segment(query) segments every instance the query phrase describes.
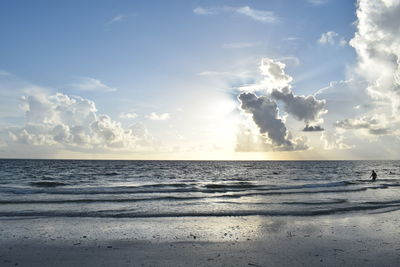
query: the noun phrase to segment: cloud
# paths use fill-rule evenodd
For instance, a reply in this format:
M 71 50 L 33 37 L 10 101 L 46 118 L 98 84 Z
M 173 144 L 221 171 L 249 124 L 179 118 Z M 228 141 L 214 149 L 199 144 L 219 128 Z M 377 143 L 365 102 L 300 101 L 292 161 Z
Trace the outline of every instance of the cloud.
M 14 127 L 9 130 L 10 142 L 35 146 L 54 146 L 60 148 L 76 150 L 94 151 L 100 149 L 124 151 L 136 151 L 139 147 L 138 143 L 143 141 L 140 136 L 136 135 L 132 128 L 123 128 L 119 122 L 113 120 L 107 115 L 98 114 L 96 107 L 94 102 L 80 97 L 74 97 L 59 93 L 52 95 L 36 92 L 35 94 L 25 95 L 22 99 L 21 107 L 25 112 L 26 124 L 22 127 Z
M 166 120 L 170 119 L 170 114 L 168 113 L 156 114 L 158 113 L 152 112 L 148 115 L 146 115 L 146 119 L 147 118 L 151 120 L 154 120 L 159 121 Z
M 324 114 L 328 112 L 325 109 L 326 100 L 317 100 L 313 95 L 305 96 L 295 96 L 291 90 L 287 87 L 280 90 L 274 89 L 271 94 L 272 98 L 278 101 L 282 101 L 285 106 L 285 111 L 290 114 L 298 120 L 303 121 L 307 123 L 316 121 Z
M 241 87 L 242 90 L 247 91 L 255 91 L 266 90 L 270 92 L 270 97 L 277 101 L 282 101 L 285 107 L 285 111 L 294 117 L 298 120 L 303 121 L 307 123 L 319 120 L 322 115 L 326 113 L 325 106 L 326 102 L 323 100 L 318 100 L 314 95 L 304 96 L 296 95 L 292 92 L 290 83 L 292 82 L 293 78 L 289 75 L 285 73 L 285 69 L 286 65 L 284 63 L 268 58 L 263 58 L 261 61 L 260 70 L 264 77 L 264 78 L 260 83 L 253 85 Z
M 322 134 L 320 139 L 324 142 L 324 149 L 326 150 L 330 150 L 337 149 L 342 150 L 354 148 L 354 146 L 353 145 L 349 145 L 344 142 L 344 136 L 342 135 L 337 134 L 336 132 L 324 131 Z
M 283 150 L 287 151 L 302 150 L 308 149 L 306 137 L 293 138 L 291 134 L 286 127 L 285 122 L 279 115 L 278 102 L 283 103 L 283 110 L 297 120 L 302 121 L 306 123 L 305 131 L 318 130 L 322 130 L 322 126 L 308 126 L 310 122 L 314 122 L 323 123 L 321 116 L 327 112 L 325 108 L 325 100 L 318 100 L 314 95 L 304 96 L 295 95 L 292 91 L 290 84 L 294 78 L 285 73 L 285 64 L 275 60 L 267 58 L 261 59 L 260 72 L 265 76 L 260 82 L 249 86 L 243 86 L 242 90 L 247 92 L 241 93 L 238 97 L 240 104 L 240 108 L 246 113 L 251 114 L 252 119 L 259 129 L 261 135 L 261 139 L 265 139 L 261 144 L 269 144 L 269 146 L 262 145 L 261 149 L 270 148 L 270 150 Z M 248 145 L 243 146 L 238 138 L 237 148 L 242 149 Z M 261 96 L 257 96 L 253 91 L 260 91 L 266 92 Z M 241 140 L 245 141 L 246 134 L 237 135 Z M 252 138 L 253 139 L 260 143 L 260 138 Z
M 251 18 L 257 21 L 263 22 L 266 23 L 276 23 L 278 20 L 274 13 L 270 11 L 259 10 L 253 9 L 248 6 L 245 6 L 238 8 L 234 11 L 240 14 L 242 14 Z
M 198 15 L 213 15 L 218 13 L 218 8 L 209 8 L 197 7 L 193 9 L 193 12 Z
M 355 48 L 359 60 L 358 65 L 356 70 L 358 74 L 369 82 L 367 91 L 374 101 L 385 105 L 391 109 L 392 114 L 397 114 L 400 108 L 400 30 L 398 26 L 400 14 L 400 1 L 394 0 L 360 0 L 358 3 L 357 15 L 358 19 L 357 24 L 357 31 L 354 38 L 350 41 L 350 45 Z
M 328 3 L 330 1 L 328 0 L 308 0 L 306 1 L 314 5 L 323 5 Z
M 303 129 L 302 131 L 305 132 L 315 132 L 324 131 L 325 129 L 319 125 L 311 126 L 313 125 L 306 125 Z
M 115 88 L 111 87 L 96 79 L 88 77 L 81 77 L 77 83 L 70 84 L 69 86 L 77 90 L 82 91 L 88 91 L 92 92 L 96 91 L 103 92 L 112 92 L 118 90 Z
M 367 0 L 359 0 L 357 10 L 357 31 L 354 37 L 350 42 L 351 46 L 355 48 L 358 58 L 357 66 L 351 71 L 354 81 L 334 84 L 330 88 L 321 90 L 318 95 L 327 99 L 327 105 L 330 113 L 336 120 L 332 123 L 341 131 L 352 132 L 355 137 L 371 140 L 371 136 L 385 136 L 396 135 L 400 122 L 398 114 L 400 107 L 400 49 L 400 30 L 398 26 L 398 19 L 400 15 L 400 1 Z
M 120 113 L 119 117 L 125 119 L 133 119 L 139 116 L 135 113 L 123 112 L 121 113 Z
M 120 22 L 126 19 L 127 17 L 127 15 L 121 14 L 118 15 L 109 20 L 106 24 L 107 28 L 108 28 L 112 25 L 118 22 Z
M 346 40 L 342 37 L 339 36 L 339 34 L 333 31 L 330 31 L 323 33 L 318 41 L 319 44 L 324 45 L 332 45 L 332 46 L 336 45 L 340 46 L 344 46 L 347 44 Z
M 263 79 L 256 83 L 240 86 L 238 89 L 241 91 L 249 92 L 260 91 L 265 91 L 265 90 L 269 91 L 275 88 L 281 88 L 289 86 L 290 82 L 293 80 L 291 76 L 287 75 L 284 70 L 286 66 L 283 62 L 268 58 L 262 58 L 259 68 L 260 73 L 263 75 Z
M 251 114 L 252 117 L 255 123 L 259 128 L 261 134 L 265 134 L 272 143 L 271 144 L 272 150 L 290 151 L 307 149 L 307 146 L 303 140 L 292 140 L 291 136 L 288 132 L 283 120 L 279 117 L 277 104 L 272 100 L 265 96 L 258 96 L 252 93 L 243 93 L 238 96 L 238 98 L 241 104 L 240 108 L 245 112 Z
M 261 73 L 265 76 L 265 83 L 269 85 L 270 88 L 281 88 L 289 85 L 289 83 L 293 80 L 291 76 L 287 75 L 284 70 L 286 66 L 284 63 L 268 58 L 263 58 L 261 61 L 260 69 Z
M 379 118 L 378 116 L 374 116 L 372 117 L 362 117 L 358 119 L 354 119 L 348 118 L 341 121 L 337 121 L 335 124 L 336 127 L 348 130 L 355 130 L 364 129 L 368 130 L 368 133 L 372 135 L 388 135 L 393 133 L 386 125 L 388 124 L 384 121 L 380 121 L 385 118 L 383 117 Z
M 230 13 L 242 15 L 257 21 L 264 23 L 277 23 L 279 20 L 277 16 L 271 11 L 254 9 L 248 6 L 236 7 L 225 6 L 223 7 L 207 7 L 209 8 L 201 7 L 197 7 L 193 9 L 193 12 L 198 15 L 215 15 L 223 13 Z
M 235 149 L 236 152 L 265 152 L 273 150 L 273 147 L 269 141 L 265 136 L 259 134 L 259 132 L 255 132 L 254 130 L 249 127 L 245 125 L 239 125 L 239 129 L 238 129 L 236 137 L 237 141 Z
M 282 62 L 287 62 L 292 64 L 293 65 L 298 66 L 296 65 L 300 65 L 300 59 L 298 57 L 292 56 L 284 56 L 286 57 L 282 57 L 276 60 Z

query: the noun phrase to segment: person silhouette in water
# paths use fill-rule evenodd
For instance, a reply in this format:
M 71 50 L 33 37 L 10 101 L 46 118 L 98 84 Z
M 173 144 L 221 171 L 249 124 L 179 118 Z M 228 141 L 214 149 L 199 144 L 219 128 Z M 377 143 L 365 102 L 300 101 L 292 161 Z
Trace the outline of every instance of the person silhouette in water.
M 372 181 L 375 181 L 377 177 L 377 173 L 373 170 L 372 171 L 370 178 L 372 177 Z

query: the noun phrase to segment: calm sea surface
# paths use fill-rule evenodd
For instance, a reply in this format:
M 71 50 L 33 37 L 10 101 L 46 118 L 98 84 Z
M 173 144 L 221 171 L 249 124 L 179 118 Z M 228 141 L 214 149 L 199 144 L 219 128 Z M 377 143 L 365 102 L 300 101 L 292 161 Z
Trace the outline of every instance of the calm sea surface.
M 108 217 L 119 218 L 158 217 L 207 216 L 243 216 L 250 215 L 283 216 L 291 215 L 308 216 L 355 212 L 385 212 L 400 209 L 400 161 L 249 161 L 245 162 L 223 161 L 89 161 L 72 160 L 0 160 L 0 218 L 19 217 Z M 378 180 L 372 183 L 369 178 L 372 168 L 378 172 Z

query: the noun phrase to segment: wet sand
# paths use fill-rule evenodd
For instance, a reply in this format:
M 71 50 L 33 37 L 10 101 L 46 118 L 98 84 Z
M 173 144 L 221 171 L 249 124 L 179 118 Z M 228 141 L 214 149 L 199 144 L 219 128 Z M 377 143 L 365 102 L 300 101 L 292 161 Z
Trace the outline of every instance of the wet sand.
M 123 219 L 79 218 L 40 218 L 2 219 L 0 225 L 0 266 L 187 266 L 372 266 L 397 266 L 400 262 L 400 211 L 382 213 L 352 214 L 329 216 L 297 217 L 271 217 L 251 216 L 247 217 L 173 218 Z

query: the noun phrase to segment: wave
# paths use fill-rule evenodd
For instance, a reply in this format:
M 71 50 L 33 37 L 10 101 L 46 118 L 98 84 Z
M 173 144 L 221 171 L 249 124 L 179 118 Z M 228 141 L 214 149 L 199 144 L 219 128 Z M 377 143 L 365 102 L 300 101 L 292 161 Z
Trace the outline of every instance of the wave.
M 130 202 L 161 201 L 165 200 L 178 201 L 195 200 L 199 200 L 210 199 L 207 197 L 187 196 L 183 197 L 173 196 L 166 196 L 164 197 L 135 198 L 128 198 L 124 199 L 118 198 L 94 199 L 55 199 L 33 200 L 25 199 L 27 200 L 0 200 L 0 205 L 13 204 L 63 204 L 86 203 L 92 203 L 115 202 L 119 203 Z M 281 202 L 244 202 L 222 201 L 214 202 L 216 203 L 242 205 L 269 205 L 273 204 L 294 205 L 323 205 L 340 204 L 348 201 L 344 199 L 336 199 L 338 200 L 318 201 L 303 201 Z M 373 202 L 366 202 L 369 204 L 376 204 Z M 219 197 L 212 197 L 215 198 L 223 198 L 224 196 Z M 388 202 L 389 204 L 393 202 Z M 400 199 L 399 202 L 400 205 Z
M 34 187 L 51 187 L 64 186 L 68 185 L 68 184 L 60 182 L 43 181 L 38 181 L 40 182 L 31 182 L 30 185 Z
M 347 200 L 345 199 L 339 199 L 335 200 L 330 200 L 324 201 L 326 200 L 306 201 L 293 201 L 273 202 L 246 202 L 226 201 L 219 201 L 215 203 L 227 204 L 231 204 L 243 206 L 258 205 L 303 205 L 310 206 L 315 205 L 313 206 L 323 205 L 327 205 L 342 204 L 347 202 Z
M 16 194 L 39 194 L 62 195 L 109 195 L 132 194 L 169 194 L 176 193 L 180 194 L 191 193 L 203 193 L 207 194 L 230 193 L 233 195 L 223 195 L 229 197 L 260 195 L 298 194 L 332 193 L 349 192 L 363 191 L 371 189 L 378 189 L 387 188 L 393 186 L 400 186 L 400 184 L 385 184 L 371 183 L 366 186 L 361 187 L 351 182 L 340 182 L 320 184 L 307 184 L 291 186 L 274 186 L 256 185 L 244 183 L 232 184 L 212 184 L 210 189 L 210 184 L 205 185 L 201 188 L 194 186 L 180 183 L 174 184 L 156 184 L 137 186 L 96 187 L 81 187 L 79 188 L 73 187 L 53 188 L 60 186 L 65 186 L 68 184 L 56 182 L 35 182 L 34 187 L 42 187 L 41 189 L 31 188 L 9 187 L 0 187 L 0 192 Z M 45 188 L 51 186 L 51 190 Z
M 0 205 L 3 204 L 57 204 L 90 203 L 113 202 L 119 202 L 117 203 L 126 202 L 138 202 L 149 201 L 172 200 L 180 201 L 191 200 L 196 200 L 205 199 L 208 197 L 185 196 L 186 197 L 170 196 L 166 196 L 164 197 L 156 197 L 123 199 L 119 198 L 95 199 L 53 199 L 47 200 L 49 199 L 39 200 L 0 200 Z
M 138 186 L 136 187 L 139 188 L 154 188 L 171 187 L 188 187 L 196 184 L 190 183 L 192 184 L 181 183 L 170 183 L 168 184 L 161 183 L 157 184 L 149 184 Z
M 358 206 L 338 207 L 322 209 L 306 210 L 292 210 L 290 211 L 274 210 L 267 211 L 263 210 L 237 210 L 233 211 L 229 210 L 225 211 L 203 212 L 201 211 L 197 212 L 193 211 L 187 212 L 175 212 L 153 213 L 124 212 L 112 211 L 86 211 L 82 212 L 64 211 L 32 211 L 10 212 L 0 212 L 0 217 L 67 217 L 84 218 L 88 217 L 109 218 L 152 218 L 175 217 L 236 217 L 259 216 L 314 216 L 331 215 L 340 213 L 344 213 L 364 211 L 377 211 L 381 213 L 394 211 L 400 209 L 400 204 L 383 204 L 381 205 L 370 205 Z
M 377 189 L 388 188 L 385 186 L 376 186 L 372 187 L 368 187 L 351 189 L 335 189 L 331 190 L 331 189 L 327 190 L 301 191 L 285 191 L 279 192 L 281 191 L 267 192 L 258 192 L 239 194 L 229 194 L 221 195 L 220 197 L 232 198 L 236 198 L 261 195 L 281 195 L 302 194 L 311 194 L 332 193 L 346 193 L 364 191 L 372 189 Z
M 251 183 L 247 182 L 241 182 L 237 183 L 221 184 L 220 183 L 214 184 L 207 184 L 203 186 L 204 188 L 211 189 L 245 189 L 261 187 L 260 185 L 255 185 Z

